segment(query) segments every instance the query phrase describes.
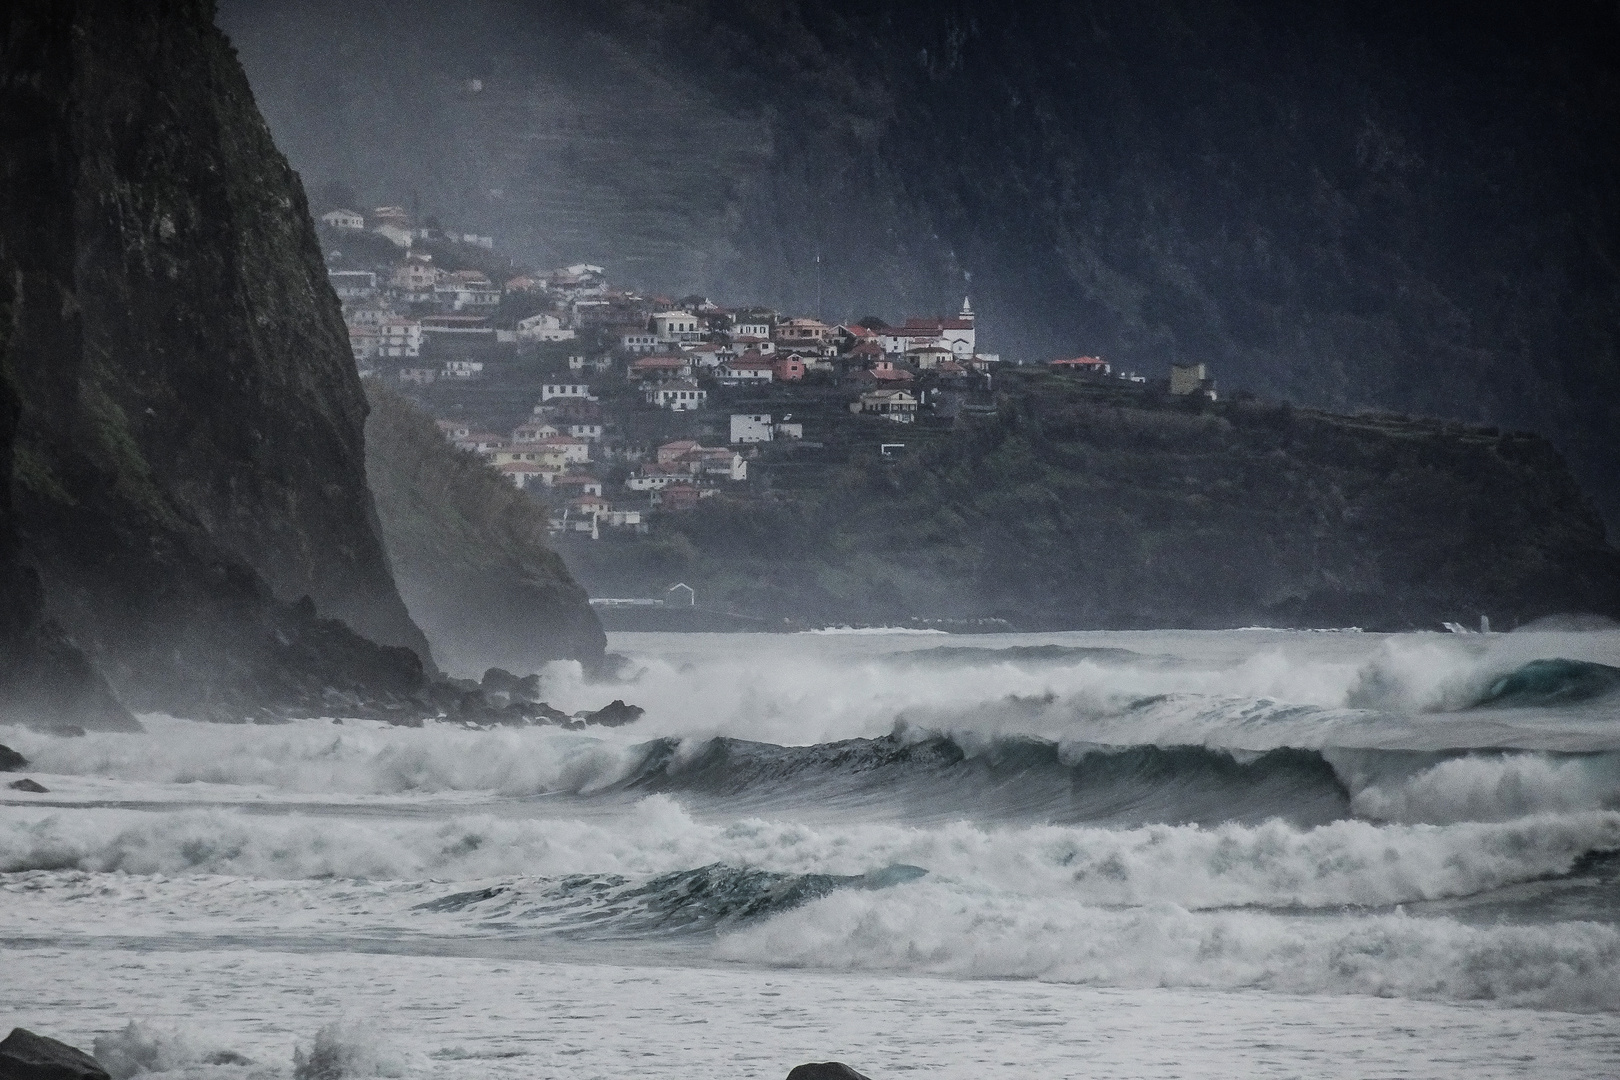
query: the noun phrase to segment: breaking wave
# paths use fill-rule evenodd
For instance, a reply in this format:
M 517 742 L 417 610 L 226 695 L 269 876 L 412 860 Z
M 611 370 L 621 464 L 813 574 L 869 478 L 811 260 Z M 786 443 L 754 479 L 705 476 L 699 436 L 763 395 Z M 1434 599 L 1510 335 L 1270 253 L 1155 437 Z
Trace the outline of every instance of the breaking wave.
M 117 872 L 128 875 L 210 875 L 275 880 L 482 881 L 510 890 L 516 877 L 646 880 L 716 865 L 750 873 L 856 879 L 908 867 L 967 887 L 1117 906 L 1173 902 L 1187 908 L 1229 907 L 1332 908 L 1347 904 L 1372 907 L 1474 895 L 1509 885 L 1569 874 L 1591 853 L 1620 851 L 1620 813 L 1596 812 L 1444 826 L 1375 824 L 1355 820 L 1302 829 L 1275 819 L 1252 826 L 1155 825 L 1129 829 L 1073 826 L 984 827 L 958 821 L 933 827 L 865 822 L 819 825 L 747 817 L 722 825 L 698 820 L 667 796 L 652 796 L 614 818 L 527 820 L 481 815 L 426 822 L 407 819 L 346 819 L 220 811 L 163 813 L 87 812 L 0 823 L 0 872 Z
M 1255 911 L 1194 912 L 1168 903 L 1123 910 L 1096 908 L 1081 901 L 995 896 L 929 880 L 878 893 L 836 893 L 757 926 L 738 930 L 721 941 L 720 953 L 730 959 L 771 966 L 863 971 L 901 971 L 976 978 L 1014 978 L 1129 987 L 1253 988 L 1296 993 L 1364 994 L 1394 997 L 1487 1001 L 1546 1008 L 1611 1011 L 1620 999 L 1620 932 L 1611 926 L 1580 922 L 1541 926 L 1470 926 L 1452 920 L 1408 917 L 1398 913 L 1350 918 L 1293 918 Z

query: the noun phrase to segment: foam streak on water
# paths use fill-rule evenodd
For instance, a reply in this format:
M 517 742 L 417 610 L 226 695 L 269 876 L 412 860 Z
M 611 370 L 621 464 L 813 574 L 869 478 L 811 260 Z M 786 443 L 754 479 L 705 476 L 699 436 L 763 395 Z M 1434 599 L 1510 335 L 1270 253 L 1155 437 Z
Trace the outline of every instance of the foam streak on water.
M 1456 1033 L 1514 1024 L 1546 1075 L 1612 1075 L 1620 1038 L 1620 634 L 1522 634 L 1469 638 L 1246 631 L 977 637 L 876 633 L 776 636 L 620 635 L 631 673 L 621 686 L 591 685 L 568 663 L 543 673 L 546 699 L 570 711 L 620 696 L 648 708 L 640 723 L 604 731 L 399 729 L 362 721 L 219 727 L 149 716 L 147 733 L 63 738 L 0 726 L 49 794 L 0 791 L 0 1009 L 48 1030 L 101 1037 L 120 1074 L 256 1080 L 334 1070 L 349 1076 L 779 1075 L 799 1060 L 857 1056 L 870 1074 L 922 1066 L 946 1075 L 1531 1075 L 1530 1064 Z

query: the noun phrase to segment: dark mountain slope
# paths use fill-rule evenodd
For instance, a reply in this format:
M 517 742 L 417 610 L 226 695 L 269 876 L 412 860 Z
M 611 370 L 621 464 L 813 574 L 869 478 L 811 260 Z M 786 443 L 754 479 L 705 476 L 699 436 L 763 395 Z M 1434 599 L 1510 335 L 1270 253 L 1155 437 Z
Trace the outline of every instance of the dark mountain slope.
M 500 477 L 478 456 L 449 445 L 429 417 L 398 396 L 375 386 L 368 387 L 372 410 L 366 425 L 368 473 L 381 518 L 382 532 L 402 594 L 443 665 L 476 674 L 489 665 L 529 672 L 550 659 L 569 656 L 593 666 L 604 657 L 605 636 L 581 589 L 547 542 L 545 507 Z
M 1224 383 L 1315 406 L 1418 412 L 1539 431 L 1555 441 L 1613 526 L 1620 525 L 1620 34 L 1610 2 L 1458 4 L 1156 0 L 1140 4 L 892 0 L 624 0 L 592 5 L 485 0 L 464 6 L 229 0 L 224 9 L 277 134 L 316 183 L 342 179 L 374 201 L 412 201 L 547 261 L 599 260 L 641 285 L 775 303 L 832 317 L 949 310 L 971 290 L 988 347 L 1032 361 L 1084 351 L 1157 375 L 1173 360 L 1208 360 Z
M 1484 614 L 1501 630 L 1558 611 L 1620 615 L 1620 558 L 1556 452 L 1540 437 L 1400 417 L 1333 415 L 1270 402 L 1209 402 L 1040 372 L 1003 374 L 997 414 L 943 425 L 849 418 L 839 441 L 816 453 L 846 458 L 812 473 L 793 444 L 770 446 L 750 466 L 751 482 L 773 487 L 766 501 L 705 500 L 694 510 L 661 518 L 649 537 L 576 543 L 564 550 L 580 577 L 601 595 L 656 595 L 675 579 L 695 587 L 703 604 L 769 620 L 872 623 L 999 618 L 1023 629 L 1290 626 L 1438 629 L 1444 620 L 1473 624 Z M 903 441 L 907 457 L 881 457 L 878 443 Z

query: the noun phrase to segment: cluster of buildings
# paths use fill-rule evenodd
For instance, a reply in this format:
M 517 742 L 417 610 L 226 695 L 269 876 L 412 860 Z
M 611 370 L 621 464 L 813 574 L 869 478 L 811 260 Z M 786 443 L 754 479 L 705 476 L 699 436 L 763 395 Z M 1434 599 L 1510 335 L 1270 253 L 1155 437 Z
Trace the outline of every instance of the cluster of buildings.
M 545 494 L 552 509 L 552 531 L 583 532 L 599 539 L 604 529 L 646 531 L 649 512 L 690 509 L 728 484 L 747 480 L 748 465 L 742 454 L 731 446 L 709 447 L 690 439 L 671 440 L 648 451 L 603 452 L 602 439 L 607 427 L 595 396 L 566 392 L 589 389 L 581 384 L 547 385 L 530 418 L 506 435 L 472 430 L 468 425 L 438 420 L 440 431 L 459 448 L 482 456 L 494 469 L 520 489 Z M 617 492 L 609 492 L 600 468 L 614 461 L 625 463 Z M 774 437 L 778 429 L 799 430 L 794 425 L 774 425 L 764 416 L 765 438 Z
M 324 214 L 332 286 L 342 302 L 352 351 L 363 376 L 390 379 L 419 390 L 441 383 L 463 384 L 491 377 L 487 362 L 537 344 L 567 343 L 527 355 L 544 357 L 545 383 L 527 418 L 510 432 L 491 432 L 466 423 L 439 421 L 446 439 L 484 459 L 519 489 L 544 494 L 555 530 L 602 536 L 604 530 L 645 530 L 651 513 L 686 509 L 748 478 L 748 455 L 759 453 L 757 444 L 805 439 L 804 423 L 765 412 L 730 412 L 724 421 L 714 414 L 723 402 L 766 403 L 772 387 L 810 384 L 833 396 L 832 408 L 900 424 L 912 424 L 945 393 L 964 399 L 988 391 L 1000 356 L 979 349 L 975 314 L 967 297 L 953 316 L 911 317 L 899 326 L 835 323 L 758 308 L 724 308 L 698 296 L 674 300 L 613 288 L 602 266 L 581 263 L 538 274 L 515 269 L 497 274 L 436 264 L 500 266 L 491 237 L 420 227 L 400 207 L 379 207 L 367 214 L 339 208 Z M 629 409 L 694 415 L 674 426 L 729 434 L 726 446 L 707 446 L 692 437 L 639 445 L 619 432 Z M 1091 377 L 1145 381 L 1094 356 L 1052 361 L 1051 368 Z M 1201 367 L 1175 370 L 1172 392 L 1214 396 L 1214 382 Z M 346 236 L 373 233 L 389 243 L 352 244 L 373 254 L 363 268 L 337 255 Z

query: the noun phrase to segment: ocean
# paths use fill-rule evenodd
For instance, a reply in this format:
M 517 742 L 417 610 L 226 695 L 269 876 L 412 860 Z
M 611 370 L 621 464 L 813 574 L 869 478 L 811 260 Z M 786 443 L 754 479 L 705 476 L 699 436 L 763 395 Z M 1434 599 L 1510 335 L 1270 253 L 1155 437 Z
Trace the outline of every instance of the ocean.
M 1611 1077 L 1620 1074 L 1620 631 L 1392 635 L 1256 630 L 968 636 L 898 631 L 610 635 L 627 664 L 614 683 L 589 682 L 571 662 L 547 668 L 543 696 L 570 712 L 621 698 L 647 708 L 641 721 L 616 729 L 397 727 L 338 718 L 240 727 L 145 716 L 146 733 L 57 737 L 0 724 L 0 741 L 25 755 L 45 795 L 0 788 L 0 1019 L 95 1051 L 114 1074 L 223 1079 L 780 1077 L 801 1061 L 843 1060 L 877 1080 L 906 1073 L 943 1077 Z

